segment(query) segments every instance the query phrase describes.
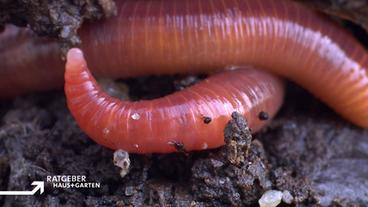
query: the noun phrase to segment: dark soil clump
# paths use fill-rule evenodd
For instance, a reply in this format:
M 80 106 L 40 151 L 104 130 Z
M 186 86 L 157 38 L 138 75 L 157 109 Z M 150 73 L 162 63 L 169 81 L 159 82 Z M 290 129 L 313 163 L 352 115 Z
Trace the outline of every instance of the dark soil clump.
M 14 24 L 18 26 L 25 26 L 29 25 L 33 31 L 40 35 L 58 38 L 64 43 L 68 45 L 74 45 L 80 42 L 76 32 L 85 20 L 94 20 L 112 16 L 116 14 L 115 2 L 112 0 L 78 0 L 74 1 L 42 0 L 0 0 L 0 28 L 7 24 Z

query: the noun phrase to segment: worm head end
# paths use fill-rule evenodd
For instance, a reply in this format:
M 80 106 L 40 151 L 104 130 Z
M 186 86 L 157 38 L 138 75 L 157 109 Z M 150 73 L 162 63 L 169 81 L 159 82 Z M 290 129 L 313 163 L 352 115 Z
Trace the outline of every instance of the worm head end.
M 68 51 L 67 56 L 66 70 L 71 70 L 69 71 L 77 70 L 86 66 L 86 62 L 84 58 L 83 51 L 78 48 L 73 48 Z

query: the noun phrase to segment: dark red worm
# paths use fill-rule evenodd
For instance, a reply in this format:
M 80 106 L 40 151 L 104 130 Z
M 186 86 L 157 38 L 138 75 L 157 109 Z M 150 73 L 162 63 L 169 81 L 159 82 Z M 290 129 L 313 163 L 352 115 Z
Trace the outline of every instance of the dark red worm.
M 324 16 L 295 2 L 284 0 L 164 0 L 159 1 L 149 0 L 127 0 L 120 3 L 118 16 L 96 25 L 88 25 L 82 30 L 81 34 L 85 43 L 82 47 L 90 66 L 97 75 L 108 76 L 134 76 L 146 74 L 195 73 L 212 70 L 220 70 L 230 65 L 242 65 L 249 64 L 287 78 L 296 82 L 322 100 L 342 116 L 359 126 L 368 127 L 368 80 L 367 71 L 368 59 L 366 50 L 350 34 Z
M 113 149 L 123 149 L 129 152 L 140 153 L 164 153 L 176 151 L 175 143 L 182 144 L 185 150 L 200 150 L 217 147 L 224 144 L 223 132 L 232 112 L 237 111 L 246 117 L 251 128 L 256 132 L 267 123 L 258 118 L 259 112 L 266 110 L 273 117 L 281 105 L 283 97 L 283 84 L 279 79 L 267 73 L 248 68 L 229 71 L 214 75 L 207 79 L 186 89 L 158 99 L 135 102 L 122 101 L 108 95 L 102 91 L 89 71 L 81 50 L 73 49 L 68 52 L 65 76 L 65 89 L 68 107 L 81 128 L 98 143 Z M 211 117 L 211 122 L 206 123 L 205 117 Z
M 362 127 L 368 127 L 368 81 L 366 69 L 368 63 L 367 52 L 350 34 L 324 16 L 291 1 L 285 0 L 179 0 L 126 0 L 118 1 L 119 15 L 97 24 L 85 25 L 81 32 L 81 37 L 83 41 L 82 48 L 86 55 L 87 62 L 95 75 L 107 77 L 125 77 L 152 74 L 192 73 L 221 70 L 225 67 L 236 65 L 252 65 L 282 76 L 294 81 L 301 85 L 323 101 L 345 118 Z M 62 83 L 61 78 L 54 81 L 54 85 Z M 30 77 L 43 79 L 34 74 Z M 119 137 L 122 143 L 127 138 Z M 97 141 L 101 142 L 103 138 L 97 137 Z M 30 70 L 22 69 L 27 74 Z M 10 59 L 8 65 L 14 63 Z
M 7 25 L 4 32 L 0 33 L 0 98 L 7 98 L 33 91 L 44 91 L 52 89 L 61 88 L 63 84 L 64 64 L 60 57 L 59 46 L 55 41 L 51 41 L 50 39 L 37 37 L 30 29 L 20 29 L 11 25 Z

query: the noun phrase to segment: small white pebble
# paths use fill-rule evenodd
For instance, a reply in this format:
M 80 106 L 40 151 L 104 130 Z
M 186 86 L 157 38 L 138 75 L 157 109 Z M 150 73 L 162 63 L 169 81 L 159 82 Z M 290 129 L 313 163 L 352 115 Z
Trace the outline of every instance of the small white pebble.
M 288 190 L 284 190 L 283 192 L 282 201 L 287 204 L 291 204 L 293 202 L 294 198 Z
M 207 143 L 203 143 L 202 148 L 203 150 L 204 148 L 204 150 L 208 148 L 208 144 Z
M 197 207 L 198 205 L 196 201 L 192 201 L 190 204 L 190 207 Z
M 123 177 L 124 177 L 128 174 L 130 167 L 130 161 L 128 152 L 127 152 L 123 150 L 118 150 L 114 152 L 113 159 L 114 165 L 122 169 L 120 171 L 120 176 Z
M 137 113 L 135 113 L 131 115 L 131 118 L 134 120 L 139 120 L 140 119 L 140 115 Z
M 259 200 L 258 202 L 259 202 L 260 207 L 275 207 L 280 204 L 282 199 L 283 193 L 281 191 L 273 190 L 269 190 L 265 192 Z

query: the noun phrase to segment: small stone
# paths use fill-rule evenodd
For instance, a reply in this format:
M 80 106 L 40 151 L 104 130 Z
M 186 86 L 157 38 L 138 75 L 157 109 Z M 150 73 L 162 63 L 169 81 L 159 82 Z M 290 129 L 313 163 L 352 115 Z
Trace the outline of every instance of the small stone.
M 274 207 L 278 206 L 281 202 L 283 195 L 284 194 L 280 191 L 274 190 L 269 190 L 265 192 L 260 199 L 259 202 L 260 207 Z
M 290 192 L 288 190 L 284 190 L 283 193 L 282 197 L 282 201 L 287 204 L 291 204 L 292 203 L 294 199 Z
M 125 189 L 125 195 L 128 196 L 132 196 L 134 194 L 134 190 L 133 186 L 127 186 Z
M 140 115 L 137 113 L 135 113 L 131 115 L 131 118 L 134 120 L 139 120 L 140 119 Z
M 127 152 L 123 150 L 118 150 L 114 152 L 113 160 L 114 164 L 114 165 L 122 169 L 120 171 L 120 176 L 123 177 L 124 177 L 128 174 L 130 167 L 130 161 L 128 152 Z

